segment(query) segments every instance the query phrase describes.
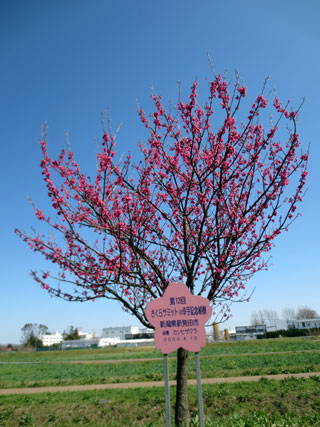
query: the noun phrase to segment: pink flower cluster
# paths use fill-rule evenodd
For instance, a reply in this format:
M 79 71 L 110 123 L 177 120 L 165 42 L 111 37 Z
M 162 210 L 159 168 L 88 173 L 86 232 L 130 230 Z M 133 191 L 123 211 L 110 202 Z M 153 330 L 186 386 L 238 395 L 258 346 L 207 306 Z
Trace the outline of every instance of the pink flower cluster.
M 264 121 L 262 113 L 269 105 L 261 92 L 252 104 L 245 123 L 238 118 L 240 103 L 247 94 L 246 88 L 237 81 L 233 88 L 220 75 L 209 84 L 209 96 L 203 108 L 198 104 L 197 81 L 192 85 L 189 100 L 178 103 L 175 115 L 167 112 L 160 96 L 152 95 L 156 110 L 148 117 L 140 106 L 138 114 L 149 135 L 146 145 L 140 144 L 142 159 L 135 164 L 129 154 L 122 163 L 116 162 L 115 139 L 109 132 L 103 135 L 100 151 L 97 156 L 97 173 L 93 183 L 81 172 L 72 152 L 63 151 L 56 161 L 48 155 L 47 141 L 40 141 L 44 158 L 41 163 L 42 173 L 57 220 L 53 221 L 36 208 L 36 218 L 47 223 L 60 237 L 55 239 L 18 231 L 18 235 L 26 241 L 32 250 L 39 252 L 57 267 L 58 273 L 31 273 L 36 281 L 51 294 L 72 301 L 83 301 L 103 297 L 119 300 L 124 309 L 134 314 L 144 325 L 149 325 L 144 313 L 146 302 L 161 295 L 171 281 L 184 281 L 192 293 L 204 295 L 228 317 L 229 313 L 228 301 L 240 299 L 245 289 L 245 282 L 256 272 L 267 267 L 262 255 L 272 248 L 275 237 L 285 230 L 296 216 L 297 205 L 302 199 L 307 175 L 306 168 L 308 154 L 296 155 L 300 142 L 296 127 L 297 114 L 282 107 L 277 97 L 273 103 L 278 118 L 275 125 L 263 126 Z M 281 124 L 288 121 L 291 125 L 289 139 L 281 144 L 276 135 Z M 218 128 L 214 108 L 220 108 L 225 117 Z M 58 286 L 54 286 L 54 279 L 58 280 Z

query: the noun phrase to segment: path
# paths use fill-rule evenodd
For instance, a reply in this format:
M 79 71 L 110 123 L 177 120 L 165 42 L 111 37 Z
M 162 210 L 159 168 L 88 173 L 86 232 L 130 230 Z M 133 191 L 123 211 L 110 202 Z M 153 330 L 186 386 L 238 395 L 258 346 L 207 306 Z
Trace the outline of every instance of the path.
M 80 391 L 112 389 L 139 388 L 160 387 L 164 387 L 164 381 L 154 381 L 152 382 L 122 383 L 110 384 L 73 385 L 67 386 L 58 386 L 44 387 L 26 388 L 4 389 L 0 389 L 0 395 L 21 394 L 47 393 L 52 392 Z M 264 378 L 271 380 L 279 380 L 287 378 L 307 378 L 313 376 L 320 377 L 320 372 L 311 372 L 309 373 L 283 374 L 268 375 L 248 376 L 217 378 L 205 378 L 201 380 L 202 384 L 232 383 L 239 382 L 254 382 Z M 188 385 L 196 385 L 196 379 L 188 379 Z M 177 383 L 173 380 L 168 383 L 172 386 Z

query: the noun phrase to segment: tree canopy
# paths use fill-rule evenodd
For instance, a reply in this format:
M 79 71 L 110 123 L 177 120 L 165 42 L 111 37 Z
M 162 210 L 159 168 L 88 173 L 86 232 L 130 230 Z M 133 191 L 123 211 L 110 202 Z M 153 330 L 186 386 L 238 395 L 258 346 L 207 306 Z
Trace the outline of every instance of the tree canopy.
M 80 339 L 80 337 L 78 329 L 73 327 L 74 326 L 70 326 L 67 331 L 64 331 L 63 336 L 64 340 L 76 340 Z
M 32 272 L 34 279 L 51 294 L 70 301 L 85 301 L 103 297 L 119 301 L 125 309 L 136 316 L 145 326 L 150 326 L 144 316 L 144 309 L 148 300 L 161 296 L 171 280 L 183 280 L 192 292 L 206 297 L 228 317 L 228 302 L 241 298 L 246 282 L 255 272 L 268 267 L 263 255 L 272 248 L 274 239 L 294 220 L 298 203 L 302 200 L 308 154 L 299 152 L 300 141 L 296 128 L 298 111 L 289 110 L 289 104 L 282 106 L 278 98 L 273 99 L 273 121 L 266 124 L 264 113 L 270 103 L 262 91 L 250 105 L 248 114 L 240 116 L 240 104 L 246 96 L 246 89 L 237 77 L 233 87 L 219 74 L 208 84 L 209 94 L 203 108 L 198 104 L 197 81 L 192 85 L 189 99 L 166 112 L 160 95 L 151 94 L 156 110 L 148 117 L 139 106 L 139 116 L 149 135 L 146 145 L 139 144 L 142 158 L 135 163 L 129 154 L 121 161 L 116 161 L 115 136 L 109 131 L 104 133 L 97 159 L 97 172 L 94 181 L 82 173 L 72 151 L 63 149 L 58 159 L 54 160 L 49 156 L 46 136 L 40 142 L 43 154 L 42 173 L 56 217 L 51 218 L 35 207 L 36 216 L 58 234 L 57 238 L 34 235 L 15 230 L 33 248 L 60 269 L 60 273 L 46 271 L 42 273 Z
M 319 318 L 319 314 L 316 311 L 316 310 L 309 308 L 311 307 L 305 306 L 301 306 L 297 308 L 296 319 L 312 319 Z

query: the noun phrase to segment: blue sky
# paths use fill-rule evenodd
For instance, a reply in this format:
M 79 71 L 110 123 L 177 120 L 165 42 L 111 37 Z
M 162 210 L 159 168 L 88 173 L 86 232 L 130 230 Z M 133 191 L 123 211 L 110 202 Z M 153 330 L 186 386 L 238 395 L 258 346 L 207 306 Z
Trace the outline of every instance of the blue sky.
M 69 325 L 80 326 L 83 330 L 100 332 L 103 326 L 138 324 L 135 319 L 123 313 L 120 306 L 103 299 L 94 303 L 74 304 L 51 298 L 35 284 L 29 275 L 29 270 L 48 267 L 43 260 L 14 235 L 15 226 L 27 230 L 38 225 L 26 197 L 30 195 L 38 207 L 46 211 L 48 202 L 39 167 L 41 156 L 39 145 L 40 124 L 48 121 L 49 152 L 54 156 L 65 144 L 64 131 L 68 130 L 72 147 L 80 164 L 89 169 L 95 166 L 95 141 L 101 137 L 100 113 L 108 107 L 113 125 L 123 122 L 118 141 L 118 152 L 135 151 L 137 142 L 145 136 L 136 114 L 136 100 L 148 110 L 151 84 L 166 100 L 177 101 L 177 81 L 181 81 L 182 93 L 186 94 L 195 77 L 204 88 L 211 75 L 206 54 L 210 52 L 217 72 L 239 70 L 248 88 L 248 97 L 257 95 L 265 77 L 271 76 L 270 87 L 275 87 L 281 100 L 291 99 L 296 106 L 306 96 L 299 123 L 299 132 L 305 148 L 311 142 L 311 158 L 309 164 L 308 192 L 301 209 L 303 216 L 293 224 L 289 233 L 280 236 L 272 253 L 272 269 L 258 274 L 248 283 L 255 291 L 250 303 L 235 304 L 232 309 L 234 317 L 226 326 L 249 323 L 251 312 L 261 309 L 276 309 L 307 305 L 320 312 L 319 249 L 319 195 L 320 171 L 318 164 L 320 155 L 319 140 L 319 80 L 320 4 L 315 0 L 305 2 L 290 0 L 259 2 L 252 0 L 201 1 L 181 0 L 170 1 L 132 0 L 54 0 L 3 0 L 0 4 L 0 36 L 1 74 L 0 85 L 1 197 L 1 252 L 0 343 L 19 342 L 21 327 L 26 323 L 44 323 L 53 331 L 66 329 Z

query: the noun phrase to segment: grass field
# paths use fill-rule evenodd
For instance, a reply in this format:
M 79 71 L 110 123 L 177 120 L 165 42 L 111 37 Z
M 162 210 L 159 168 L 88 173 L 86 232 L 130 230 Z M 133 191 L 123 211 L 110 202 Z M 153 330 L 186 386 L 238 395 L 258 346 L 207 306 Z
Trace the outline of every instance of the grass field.
M 161 359 L 157 361 L 151 360 L 147 362 L 131 363 L 97 364 L 91 362 L 66 364 L 65 363 L 13 364 L 0 365 L 0 388 L 34 387 L 81 384 L 94 384 L 151 381 L 161 381 L 163 377 L 163 363 Z M 314 353 L 297 352 L 292 354 L 246 355 L 227 357 L 220 356 L 204 358 L 201 362 L 202 378 L 228 377 L 247 375 L 256 375 L 286 373 L 311 372 L 320 371 L 320 352 Z M 170 359 L 169 364 L 170 379 L 175 379 L 176 363 L 175 359 Z M 195 360 L 191 359 L 189 363 L 189 378 L 196 378 Z
M 161 426 L 165 426 L 165 406 L 163 389 L 159 388 L 146 389 L 142 388 L 131 390 L 110 390 L 82 392 L 49 393 L 30 395 L 1 396 L 0 401 L 0 426 L 70 426 L 74 425 L 85 426 Z M 269 427 L 291 426 L 297 427 L 320 426 L 319 410 L 320 406 L 320 384 L 318 376 L 308 379 L 292 379 L 277 381 L 264 379 L 256 383 L 250 383 L 207 385 L 203 385 L 203 394 L 206 422 L 206 426 L 227 427 Z M 190 387 L 189 392 L 190 413 L 192 426 L 198 425 L 197 404 L 197 393 L 195 387 Z M 173 405 L 175 388 L 171 386 L 171 401 Z
M 163 363 L 161 354 L 153 348 L 123 349 L 112 348 L 108 349 L 45 352 L 31 353 L 0 353 L 0 388 L 34 387 L 64 385 L 154 381 L 163 380 Z M 309 341 L 302 339 L 265 340 L 242 343 L 211 344 L 206 346 L 201 353 L 201 370 L 203 378 L 207 378 L 288 373 L 309 372 L 320 371 L 320 340 Z M 176 367 L 175 353 L 169 359 L 169 369 L 170 379 L 175 379 Z M 191 352 L 189 366 L 189 378 L 195 378 L 196 372 L 194 356 Z M 113 360 L 116 363 L 94 363 L 94 361 Z M 133 360 L 130 363 L 124 360 Z M 140 359 L 137 364 L 136 359 Z
M 0 426 L 40 426 L 47 425 L 68 426 L 75 425 L 92 426 L 96 425 L 117 426 L 165 426 L 164 397 L 164 390 L 160 387 L 151 389 L 143 388 L 126 390 L 108 390 L 0 396 Z M 0 353 L 0 388 L 35 387 L 51 385 L 92 384 L 163 380 L 162 354 L 151 348 L 118 348 L 87 350 L 28 353 Z M 298 379 L 292 378 L 280 381 L 263 379 L 256 383 L 246 383 L 203 385 L 203 395 L 206 418 L 206 426 L 246 427 L 267 426 L 320 426 L 320 378 L 315 376 L 308 379 Z M 320 339 L 289 339 L 263 340 L 248 342 L 209 344 L 200 352 L 202 378 L 225 377 L 247 375 L 308 372 L 320 371 Z M 190 386 L 190 409 L 192 421 L 191 425 L 197 426 L 197 396 L 196 387 Z M 169 359 L 170 378 L 174 380 L 176 367 L 174 352 Z M 189 378 L 195 378 L 195 359 L 190 353 L 189 370 Z M 175 388 L 171 387 L 171 402 L 174 403 Z M 93 363 L 93 362 L 112 360 L 116 363 Z M 146 361 L 140 359 L 151 359 Z
M 100 360 L 130 359 L 162 357 L 161 352 L 152 347 L 128 348 L 111 348 L 88 350 L 49 351 L 43 352 L 0 352 L 0 362 L 28 362 L 47 361 Z M 295 351 L 316 350 L 320 350 L 320 338 L 288 338 L 284 339 L 277 339 L 259 340 L 227 343 L 219 343 L 209 344 L 201 350 L 201 356 L 229 355 L 245 354 Z M 173 352 L 169 357 L 176 357 Z

